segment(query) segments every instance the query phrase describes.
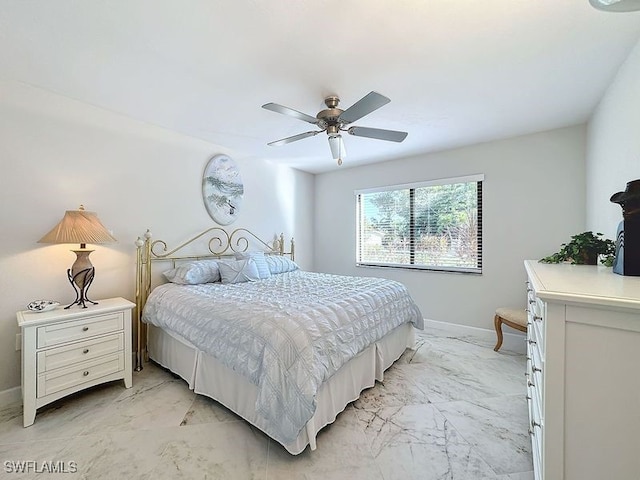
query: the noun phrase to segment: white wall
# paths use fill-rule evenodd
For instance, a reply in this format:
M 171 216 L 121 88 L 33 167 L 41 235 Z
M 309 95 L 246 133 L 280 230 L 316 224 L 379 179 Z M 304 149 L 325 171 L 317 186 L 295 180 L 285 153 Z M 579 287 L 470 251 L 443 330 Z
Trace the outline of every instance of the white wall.
M 427 319 L 492 329 L 494 309 L 501 306 L 525 306 L 525 286 L 524 259 L 539 258 L 554 252 L 575 233 L 582 231 L 585 224 L 584 157 L 586 128 L 579 126 L 482 144 L 464 148 L 367 166 L 341 170 L 316 176 L 315 265 L 317 270 L 331 273 L 389 277 L 401 281 L 407 286 Z M 354 190 L 366 188 L 472 174 L 484 173 L 483 200 L 483 272 L 482 276 L 393 269 L 375 269 L 355 266 L 355 203 Z
M 640 41 L 632 51 L 620 69 L 616 77 L 598 105 L 588 125 L 588 134 L 586 170 L 587 228 L 604 233 L 608 238 L 615 239 L 617 225 L 622 219 L 622 212 L 620 206 L 609 201 L 612 194 L 624 190 L 627 182 L 640 178 Z
M 229 227 L 245 227 L 268 239 L 283 231 L 287 238 L 296 235 L 297 260 L 303 268 L 312 269 L 314 175 L 255 159 L 242 159 L 222 147 L 174 133 L 31 87 L 0 81 L 0 224 L 3 228 L 0 241 L 0 391 L 20 384 L 20 356 L 15 350 L 15 336 L 18 330 L 14 313 L 35 299 L 54 299 L 67 304 L 76 298 L 66 278 L 66 271 L 76 258 L 67 245 L 45 245 L 35 243 L 60 220 L 67 209 L 76 209 L 82 202 L 88 210 L 97 212 L 101 220 L 120 242 L 113 245 L 97 245 L 91 257 L 97 273 L 89 295 L 95 299 L 119 296 L 134 300 L 135 240 L 148 227 L 156 236 L 174 245 L 214 224 L 205 209 L 201 194 L 202 173 L 209 158 L 218 153 L 228 153 L 238 162 L 246 187 L 242 210 L 237 222 Z

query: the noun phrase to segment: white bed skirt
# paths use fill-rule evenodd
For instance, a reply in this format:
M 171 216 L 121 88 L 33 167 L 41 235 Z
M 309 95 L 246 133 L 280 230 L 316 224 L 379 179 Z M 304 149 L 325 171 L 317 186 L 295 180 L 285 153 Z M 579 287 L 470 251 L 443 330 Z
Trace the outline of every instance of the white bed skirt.
M 256 415 L 255 406 L 257 395 L 257 387 L 242 376 L 222 364 L 214 358 L 199 350 L 185 339 L 180 336 L 148 324 L 148 352 L 152 360 L 182 377 L 195 392 L 212 398 L 231 410 L 270 436 L 269 430 L 260 416 Z M 374 385 L 376 380 L 382 381 L 384 371 L 403 354 L 406 348 L 413 348 L 415 344 L 414 327 L 410 324 L 403 324 L 393 330 L 383 338 L 352 359 L 335 373 L 329 380 L 322 385 L 318 393 L 316 411 L 293 443 L 283 445 L 286 450 L 295 455 L 300 453 L 309 445 L 312 451 L 316 449 L 316 435 L 326 425 L 333 422 L 338 414 L 343 411 L 348 404 L 358 398 L 361 391 Z

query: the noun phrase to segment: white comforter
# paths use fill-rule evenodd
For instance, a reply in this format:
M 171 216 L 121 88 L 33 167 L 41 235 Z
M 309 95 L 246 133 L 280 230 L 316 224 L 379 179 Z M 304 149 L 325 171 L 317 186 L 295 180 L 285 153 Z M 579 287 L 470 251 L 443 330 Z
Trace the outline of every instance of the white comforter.
M 401 324 L 410 322 L 419 329 L 424 327 L 421 313 L 403 285 L 397 282 L 380 278 L 340 276 L 299 271 L 293 271 L 255 282 L 236 284 L 215 283 L 195 285 L 164 284 L 153 290 L 143 311 L 143 321 L 182 335 L 197 347 L 247 378 L 258 387 L 256 410 L 270 425 L 270 436 L 284 444 L 292 442 L 315 411 L 315 396 L 321 384 L 351 358 Z

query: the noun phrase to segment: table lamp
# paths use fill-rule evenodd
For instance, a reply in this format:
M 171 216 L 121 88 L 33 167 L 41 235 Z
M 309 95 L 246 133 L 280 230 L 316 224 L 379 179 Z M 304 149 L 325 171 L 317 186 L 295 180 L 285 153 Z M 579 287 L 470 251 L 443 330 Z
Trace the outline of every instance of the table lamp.
M 71 268 L 67 270 L 68 279 L 76 294 L 76 300 L 65 308 L 65 310 L 76 304 L 87 309 L 86 303 L 98 304 L 87 297 L 87 292 L 95 276 L 95 269 L 91 263 L 89 256 L 92 250 L 86 248 L 86 243 L 97 244 L 113 243 L 117 241 L 107 230 L 98 218 L 95 212 L 84 211 L 84 206 L 81 205 L 78 210 L 68 210 L 61 221 L 48 233 L 40 239 L 37 243 L 50 243 L 54 244 L 73 243 L 79 243 L 81 248 L 72 251 L 78 256 Z

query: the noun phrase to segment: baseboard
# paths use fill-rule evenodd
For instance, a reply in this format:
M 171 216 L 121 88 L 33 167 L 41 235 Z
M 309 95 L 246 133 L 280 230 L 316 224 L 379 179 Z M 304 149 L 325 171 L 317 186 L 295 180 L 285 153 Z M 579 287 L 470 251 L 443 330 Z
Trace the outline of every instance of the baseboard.
M 497 339 L 495 330 L 450 323 L 433 320 L 425 319 L 425 331 L 431 324 L 434 328 L 443 329 L 459 335 L 468 335 L 476 337 L 484 343 L 491 345 L 491 347 L 495 346 Z M 511 333 L 503 331 L 503 343 L 500 351 L 505 350 L 526 355 L 526 335 L 518 333 Z
M 6 406 L 12 403 L 17 402 L 21 400 L 21 387 L 14 387 L 0 392 L 0 406 Z

